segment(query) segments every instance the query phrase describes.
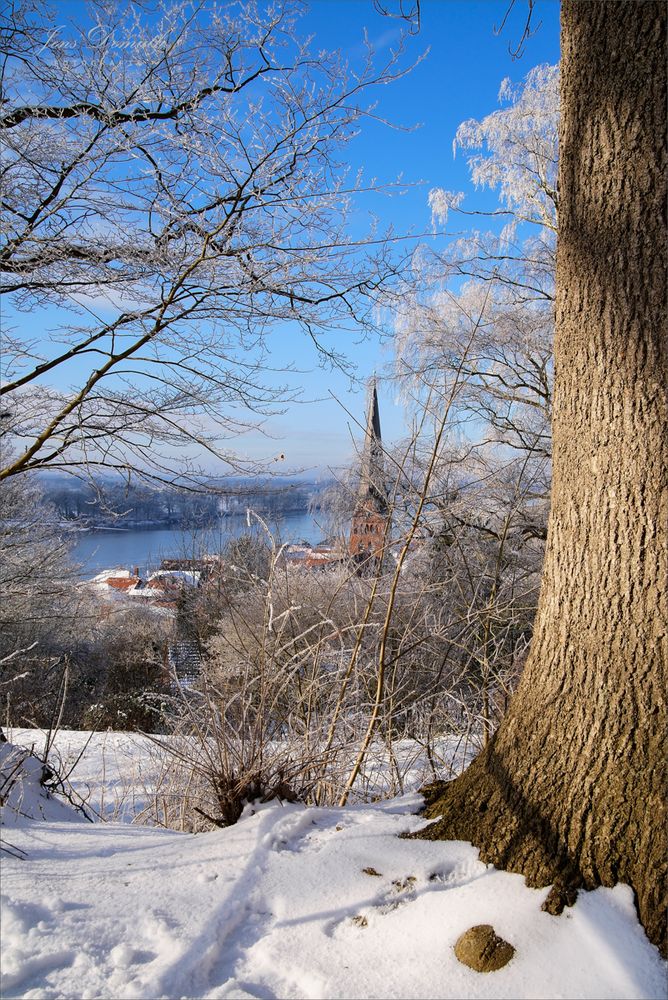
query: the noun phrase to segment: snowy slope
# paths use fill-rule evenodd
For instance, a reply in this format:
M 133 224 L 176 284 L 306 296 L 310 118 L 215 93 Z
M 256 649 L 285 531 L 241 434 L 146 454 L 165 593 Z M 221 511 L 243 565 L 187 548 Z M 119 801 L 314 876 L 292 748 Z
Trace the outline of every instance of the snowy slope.
M 114 823 L 24 821 L 6 832 L 12 844 L 26 855 L 26 860 L 3 854 L 2 905 L 2 988 L 4 997 L 55 998 L 310 997 L 513 997 L 660 998 L 666 995 L 666 967 L 637 922 L 630 892 L 625 886 L 581 895 L 576 905 L 558 919 L 540 911 L 547 891 L 526 889 L 522 878 L 485 867 L 470 844 L 407 841 L 396 836 L 423 824 L 414 813 L 421 800 L 415 795 L 367 806 L 320 810 L 276 803 L 248 809 L 236 827 L 197 836 Z M 510 964 L 498 972 L 479 975 L 456 961 L 452 946 L 461 932 L 476 923 L 489 923 L 517 949 Z

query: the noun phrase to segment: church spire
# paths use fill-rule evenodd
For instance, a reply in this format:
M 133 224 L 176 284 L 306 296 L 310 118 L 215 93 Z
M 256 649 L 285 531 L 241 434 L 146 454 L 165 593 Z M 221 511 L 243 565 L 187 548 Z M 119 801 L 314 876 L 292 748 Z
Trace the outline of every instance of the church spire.
M 388 538 L 389 520 L 389 507 L 385 475 L 376 381 L 374 376 L 369 385 L 366 428 L 357 501 L 352 521 L 349 548 L 352 557 L 368 570 L 374 567 L 379 569 L 382 565 L 383 555 Z
M 376 380 L 375 376 L 369 381 L 366 428 L 358 498 L 358 503 L 381 514 L 387 514 L 388 505 L 382 444 Z

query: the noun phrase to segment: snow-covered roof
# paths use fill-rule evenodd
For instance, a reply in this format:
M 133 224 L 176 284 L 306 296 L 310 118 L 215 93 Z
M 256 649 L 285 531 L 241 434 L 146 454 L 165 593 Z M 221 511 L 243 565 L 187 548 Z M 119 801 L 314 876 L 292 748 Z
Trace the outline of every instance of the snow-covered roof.
M 118 568 L 113 569 L 106 569 L 92 578 L 92 583 L 106 583 L 110 578 L 129 579 L 135 575 L 130 570 Z

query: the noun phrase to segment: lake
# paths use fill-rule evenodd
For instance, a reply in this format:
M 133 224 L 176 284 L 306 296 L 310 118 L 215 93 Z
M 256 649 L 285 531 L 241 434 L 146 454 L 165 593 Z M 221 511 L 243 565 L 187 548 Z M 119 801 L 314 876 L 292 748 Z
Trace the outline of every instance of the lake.
M 129 569 L 138 566 L 141 575 L 158 568 L 163 558 L 195 558 L 207 553 L 214 554 L 220 551 L 228 541 L 249 532 L 262 532 L 256 521 L 250 530 L 245 516 L 230 516 L 221 519 L 216 525 L 207 528 L 190 530 L 172 529 L 91 529 L 77 534 L 71 550 L 72 560 L 81 566 L 81 576 L 90 577 L 106 569 L 119 567 Z M 307 541 L 315 544 L 323 539 L 323 532 L 312 515 L 305 513 L 285 514 L 269 525 L 277 541 L 284 542 Z

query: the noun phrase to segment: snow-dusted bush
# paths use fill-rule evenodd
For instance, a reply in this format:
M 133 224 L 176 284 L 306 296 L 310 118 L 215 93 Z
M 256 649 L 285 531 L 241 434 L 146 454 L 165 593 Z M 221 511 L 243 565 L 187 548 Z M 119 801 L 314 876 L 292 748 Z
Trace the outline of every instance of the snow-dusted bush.
M 34 749 L 15 745 L 9 742 L 0 742 L 0 825 L 16 826 L 27 820 L 84 820 L 85 814 L 82 808 L 76 809 L 65 785 L 50 763 L 35 755 Z

